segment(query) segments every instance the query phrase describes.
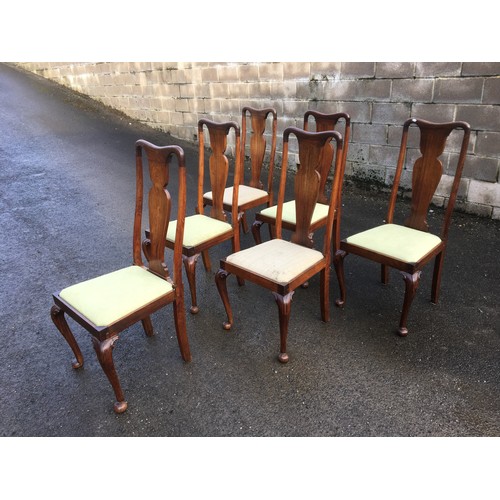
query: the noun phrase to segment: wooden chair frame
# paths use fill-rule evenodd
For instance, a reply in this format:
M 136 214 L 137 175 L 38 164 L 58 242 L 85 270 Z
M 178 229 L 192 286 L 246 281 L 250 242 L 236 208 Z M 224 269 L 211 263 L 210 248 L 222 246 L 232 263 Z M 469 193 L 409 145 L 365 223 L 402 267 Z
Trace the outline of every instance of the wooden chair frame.
M 229 300 L 226 281 L 228 275 L 232 274 L 268 289 L 273 293 L 279 310 L 280 335 L 280 353 L 278 357 L 280 362 L 286 363 L 289 358 L 286 349 L 292 297 L 295 289 L 319 272 L 321 277 L 320 294 L 321 317 L 324 322 L 329 321 L 329 274 L 331 258 L 330 250 L 336 206 L 341 187 L 343 139 L 339 133 L 334 131 L 318 132 L 309 132 L 293 127 L 285 129 L 283 136 L 283 153 L 276 223 L 276 239 L 282 239 L 282 211 L 285 195 L 286 180 L 288 167 L 288 144 L 290 135 L 294 134 L 299 142 L 299 155 L 301 162 L 294 180 L 297 205 L 297 224 L 291 238 L 291 243 L 312 249 L 313 244 L 310 232 L 310 223 L 317 199 L 320 182 L 319 175 L 316 171 L 324 144 L 332 140 L 336 141 L 337 151 L 332 194 L 330 200 L 324 240 L 322 259 L 288 282 L 278 282 L 268 277 L 253 273 L 228 261 L 229 257 L 221 260 L 220 268 L 215 278 L 218 289 L 227 314 L 227 320 L 222 325 L 227 331 L 233 325 L 233 315 Z M 274 240 L 272 240 L 256 246 L 266 246 Z
M 349 243 L 345 239 L 340 242 L 340 248 L 336 253 L 334 262 L 340 286 L 341 296 L 336 302 L 338 306 L 343 306 L 346 300 L 343 263 L 345 256 L 350 253 L 356 254 L 381 264 L 381 282 L 388 284 L 388 268 L 392 267 L 400 271 L 405 283 L 405 296 L 398 331 L 399 335 L 406 336 L 408 332 L 407 321 L 410 308 L 418 286 L 422 268 L 430 261 L 435 259 L 431 295 L 431 302 L 437 303 L 439 295 L 443 262 L 448 239 L 449 228 L 465 160 L 470 136 L 470 125 L 464 122 L 435 123 L 419 119 L 411 118 L 404 123 L 399 155 L 387 213 L 386 224 L 393 224 L 394 214 L 402 172 L 404 167 L 410 126 L 418 127 L 420 131 L 420 151 L 423 155 L 414 163 L 412 179 L 412 196 L 410 216 L 405 220 L 404 226 L 424 232 L 430 231 L 426 219 L 429 207 L 442 175 L 442 162 L 438 159 L 444 151 L 447 139 L 453 130 L 460 129 L 464 131 L 453 182 L 440 233 L 441 243 L 435 248 L 416 262 L 409 263 L 389 257 Z
M 303 127 L 305 131 L 309 131 L 310 118 L 314 118 L 316 126 L 316 132 L 332 131 L 336 129 L 337 125 L 340 120 L 344 120 L 343 147 L 343 153 L 341 171 L 341 179 L 343 179 L 345 170 L 350 134 L 350 116 L 344 112 L 329 114 L 313 110 L 309 110 L 304 114 L 303 123 Z M 320 175 L 320 185 L 317 202 L 325 205 L 329 205 L 329 197 L 326 192 L 327 181 L 331 170 L 334 153 L 333 144 L 330 142 L 325 144 L 324 149 L 321 155 L 318 171 Z M 255 220 L 252 226 L 252 234 L 257 245 L 262 242 L 260 231 L 262 224 L 268 224 L 271 237 L 274 233 L 273 228 L 276 222 L 276 218 L 269 215 L 258 212 L 255 216 Z M 311 224 L 310 230 L 312 234 L 319 228 L 325 225 L 327 219 L 323 218 Z M 282 221 L 282 228 L 295 232 L 295 224 L 286 221 Z M 341 209 L 340 198 L 336 210 L 336 220 L 340 217 Z M 337 241 L 340 241 L 340 234 L 337 234 Z M 338 233 L 337 226 L 334 231 Z M 334 251 L 338 249 L 338 247 L 334 247 Z
M 272 205 L 273 195 L 273 174 L 276 146 L 277 124 L 277 111 L 273 108 L 268 108 L 260 109 L 247 106 L 242 108 L 241 127 L 241 144 L 239 165 L 241 169 L 240 176 L 240 191 L 243 184 L 253 188 L 267 191 L 264 193 L 258 194 L 249 201 L 243 202 L 240 195 L 238 209 L 240 216 L 240 221 L 245 233 L 249 231 L 246 215 L 246 211 L 260 205 L 266 204 L 268 206 Z M 269 150 L 269 166 L 266 185 L 265 188 L 261 180 L 261 176 L 267 147 L 267 142 L 264 135 L 267 127 L 269 115 L 272 119 L 271 128 L 271 144 Z M 245 183 L 244 179 L 245 157 L 245 152 L 247 140 L 247 122 L 250 118 L 250 130 L 251 134 L 250 143 L 250 161 L 251 165 L 249 182 Z M 203 199 L 204 205 L 211 205 L 213 202 L 211 197 L 204 194 Z M 230 203 L 224 202 L 224 209 L 229 211 L 233 208 Z
M 228 217 L 225 210 L 230 210 L 232 229 L 222 233 L 199 244 L 191 246 L 184 244 L 182 249 L 184 265 L 189 284 L 191 299 L 190 313 L 195 314 L 199 312 L 196 290 L 196 264 L 201 253 L 206 272 L 211 272 L 211 263 L 208 253 L 209 249 L 231 238 L 233 253 L 240 249 L 238 194 L 241 174 L 240 161 L 240 127 L 234 122 L 227 122 L 219 123 L 206 119 L 201 119 L 198 123 L 199 151 L 197 201 L 195 212 L 199 215 L 205 215 L 205 205 L 203 197 L 205 174 L 205 145 L 204 130 L 208 129 L 210 150 L 208 165 L 210 184 L 213 196 L 208 217 L 226 222 Z M 227 138 L 231 130 L 235 132 L 235 141 L 234 178 L 232 203 L 229 207 L 223 204 L 224 191 L 228 180 L 229 168 L 229 161 L 225 154 L 227 146 Z M 166 239 L 167 248 L 173 248 L 173 242 Z M 186 224 L 189 224 L 190 217 L 186 217 Z
M 76 369 L 83 367 L 83 356 L 76 340 L 68 325 L 65 315 L 70 317 L 88 331 L 92 336 L 93 346 L 100 364 L 114 391 L 116 398 L 114 409 L 116 413 L 124 412 L 128 405 L 125 400 L 113 361 L 112 352 L 119 335 L 122 331 L 140 320 L 147 336 L 151 337 L 154 333 L 150 315 L 168 304 L 172 304 L 177 338 L 182 358 L 186 362 L 192 360 L 186 330 L 183 282 L 182 281 L 182 244 L 186 198 L 186 179 L 184 153 L 179 146 L 158 147 L 144 140 L 138 140 L 135 145 L 136 155 L 136 199 L 133 234 L 133 264 L 171 283 L 173 288 L 171 292 L 107 326 L 97 326 L 60 296 L 61 292 L 53 294 L 54 304 L 51 309 L 52 320 L 71 348 L 76 358 L 72 367 Z M 170 278 L 168 269 L 164 261 L 164 243 L 169 221 L 171 206 L 171 198 L 166 188 L 169 180 L 169 169 L 172 156 L 177 157 L 179 178 L 178 195 L 178 220 L 173 259 L 173 267 L 174 281 Z M 143 168 L 143 150 L 147 155 L 152 186 L 149 192 L 149 237 L 141 242 L 141 233 L 144 189 Z M 141 249 L 148 262 L 144 266 Z

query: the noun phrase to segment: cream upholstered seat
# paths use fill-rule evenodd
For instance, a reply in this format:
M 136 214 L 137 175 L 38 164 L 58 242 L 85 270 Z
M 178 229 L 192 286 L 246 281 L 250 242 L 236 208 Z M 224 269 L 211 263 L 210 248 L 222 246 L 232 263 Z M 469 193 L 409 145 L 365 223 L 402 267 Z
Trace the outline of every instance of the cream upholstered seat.
M 255 188 L 250 186 L 239 184 L 238 199 L 239 206 L 244 206 L 250 203 L 256 202 L 262 199 L 264 203 L 269 196 L 267 192 L 261 189 Z M 223 204 L 227 206 L 231 206 L 233 197 L 233 186 L 224 189 Z M 204 194 L 204 198 L 212 201 L 212 192 L 210 191 Z
M 312 249 L 280 239 L 274 239 L 230 255 L 226 258 L 226 262 L 279 284 L 291 282 L 298 276 L 319 262 L 324 258 L 323 254 L 319 251 Z
M 282 218 L 283 222 L 291 224 L 296 224 L 296 209 L 295 200 L 291 200 L 284 203 L 283 206 Z M 314 210 L 311 221 L 311 225 L 315 224 L 322 220 L 327 218 L 328 214 L 328 205 L 317 203 Z M 275 219 L 276 218 L 277 206 L 273 206 L 262 210 L 260 213 L 263 216 L 271 217 Z
M 188 247 L 194 247 L 204 243 L 221 235 L 228 234 L 232 234 L 233 228 L 231 224 L 200 214 L 196 214 L 185 218 L 183 246 Z M 167 240 L 170 242 L 174 242 L 175 238 L 177 223 L 176 221 L 172 221 L 169 225 L 167 233 Z
M 173 287 L 168 281 L 155 275 L 144 268 L 134 265 L 73 285 L 62 290 L 59 295 L 72 307 L 98 327 L 108 326 L 142 308 L 152 302 L 172 292 Z
M 289 358 L 286 349 L 292 297 L 296 289 L 318 274 L 320 275 L 320 298 L 321 320 L 329 321 L 329 276 L 331 257 L 331 244 L 335 211 L 339 201 L 339 194 L 343 172 L 343 138 L 337 131 L 309 132 L 290 126 L 283 133 L 283 151 L 277 214 L 275 226 L 276 237 L 252 247 L 232 253 L 220 262 L 220 269 L 216 274 L 215 281 L 228 318 L 222 325 L 227 330 L 231 328 L 233 323 L 233 315 L 227 288 L 226 279 L 231 274 L 265 288 L 271 291 L 278 307 L 280 335 L 280 352 L 277 359 L 284 364 Z M 331 196 L 326 210 L 325 235 L 323 242 L 322 251 L 314 249 L 314 243 L 311 239 L 311 221 L 315 211 L 317 218 L 321 213 L 322 208 L 317 205 L 320 183 L 317 167 L 325 146 L 334 141 L 335 168 Z M 284 209 L 284 203 L 288 166 L 288 144 L 290 133 L 297 139 L 300 162 L 293 177 L 294 183 L 295 201 Z M 297 215 L 290 241 L 284 240 L 282 236 L 284 217 L 295 218 L 295 211 Z
M 403 262 L 412 264 L 418 262 L 429 253 L 433 251 L 442 241 L 438 236 L 408 227 L 395 224 L 385 224 L 380 226 L 370 229 L 346 238 L 347 243 Z

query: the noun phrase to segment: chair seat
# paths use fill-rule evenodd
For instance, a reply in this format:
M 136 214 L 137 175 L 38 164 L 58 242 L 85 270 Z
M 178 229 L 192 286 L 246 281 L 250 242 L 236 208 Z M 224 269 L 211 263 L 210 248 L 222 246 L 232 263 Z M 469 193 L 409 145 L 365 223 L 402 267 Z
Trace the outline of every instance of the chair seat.
M 295 200 L 293 200 L 283 203 L 282 220 L 284 223 L 293 224 L 293 226 L 296 222 L 296 215 Z M 322 219 L 326 219 L 328 215 L 328 211 L 329 209 L 328 205 L 317 203 L 315 207 L 311 221 L 311 224 L 315 224 Z M 273 206 L 262 210 L 260 213 L 263 216 L 271 218 L 275 220 L 277 211 L 277 206 Z
M 141 267 L 133 265 L 68 287 L 61 291 L 59 295 L 63 300 L 98 327 L 106 327 L 131 314 L 152 302 L 170 293 L 174 289 L 170 283 Z
M 395 259 L 405 263 L 415 264 L 437 247 L 441 243 L 441 239 L 435 235 L 403 226 L 394 224 L 385 224 L 348 237 L 345 241 L 349 244 L 378 253 L 387 257 Z
M 272 281 L 278 284 L 284 284 L 289 283 L 305 271 L 315 265 L 324 258 L 323 254 L 316 250 L 312 249 L 280 239 L 273 239 L 247 249 L 231 254 L 226 258 L 226 262 Z
M 197 214 L 185 218 L 183 246 L 188 247 L 194 247 L 211 239 L 227 233 L 232 233 L 232 227 L 229 223 L 215 219 L 205 215 Z M 171 242 L 175 242 L 175 236 L 177 221 L 171 221 L 168 228 L 167 235 L 167 240 Z
M 238 193 L 238 205 L 243 206 L 249 203 L 255 202 L 261 199 L 264 201 L 267 199 L 268 195 L 267 191 L 260 189 L 241 184 L 240 183 Z M 225 188 L 223 198 L 223 204 L 227 206 L 232 205 L 233 193 L 233 187 Z M 204 198 L 212 201 L 212 193 L 211 191 L 204 194 Z

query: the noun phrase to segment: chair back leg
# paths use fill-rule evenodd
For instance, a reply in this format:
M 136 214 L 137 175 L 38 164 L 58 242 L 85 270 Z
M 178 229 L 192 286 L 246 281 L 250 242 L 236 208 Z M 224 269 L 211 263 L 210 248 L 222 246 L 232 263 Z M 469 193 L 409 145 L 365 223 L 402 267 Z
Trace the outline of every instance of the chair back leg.
M 209 255 L 208 250 L 204 250 L 201 254 L 202 254 L 202 258 L 205 270 L 208 272 L 211 272 L 211 261 Z
M 321 317 L 323 322 L 329 322 L 330 318 L 330 311 L 329 288 L 329 277 L 330 275 L 329 270 L 329 266 L 326 266 L 320 273 L 320 297 Z
M 260 244 L 262 243 L 261 232 L 260 234 L 261 227 L 264 223 L 261 221 L 255 220 L 252 225 L 251 227 L 252 233 L 255 243 L 256 244 Z
M 381 281 L 384 285 L 389 283 L 389 267 L 385 264 L 381 264 Z
M 444 258 L 444 250 L 437 255 L 436 255 L 435 259 L 433 275 L 431 294 L 431 303 L 437 304 L 439 297 L 440 288 L 441 280 L 441 276 L 442 266 Z
M 150 337 L 154 336 L 154 330 L 152 322 L 150 316 L 146 316 L 148 317 L 142 319 L 141 322 L 146 335 Z
M 184 297 L 184 289 L 181 283 L 177 288 L 177 298 L 173 303 L 174 321 L 178 343 L 182 359 L 186 362 L 190 362 L 192 359 L 187 333 Z
M 342 250 L 337 250 L 334 255 L 333 262 L 339 286 L 340 296 L 335 302 L 338 307 L 342 307 L 345 303 L 346 297 L 345 281 L 344 268 L 344 259 L 348 253 Z

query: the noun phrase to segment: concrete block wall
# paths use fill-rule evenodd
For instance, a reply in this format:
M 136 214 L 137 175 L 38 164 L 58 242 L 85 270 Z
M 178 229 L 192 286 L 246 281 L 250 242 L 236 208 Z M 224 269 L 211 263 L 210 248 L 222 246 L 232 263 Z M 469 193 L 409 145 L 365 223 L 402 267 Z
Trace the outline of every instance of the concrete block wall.
M 278 135 L 288 126 L 302 126 L 302 117 L 306 110 L 313 109 L 325 112 L 347 112 L 351 115 L 352 129 L 346 176 L 355 179 L 366 180 L 379 186 L 389 185 L 393 179 L 403 122 L 410 117 L 439 121 L 463 120 L 471 124 L 472 132 L 460 193 L 459 205 L 465 211 L 500 220 L 500 62 L 262 62 L 240 63 L 190 62 L 34 63 L 24 62 L 17 65 L 89 96 L 134 118 L 183 140 L 197 141 L 197 121 L 203 117 L 219 121 L 233 120 L 240 124 L 241 108 L 245 105 L 276 108 L 279 118 Z M 446 204 L 446 189 L 450 184 L 453 160 L 458 154 L 458 136 L 442 158 L 445 173 L 433 203 L 439 205 Z M 408 159 L 414 161 L 419 155 L 415 142 Z M 404 187 L 410 188 L 410 171 L 403 176 Z M 234 143 L 229 142 L 229 153 L 234 153 Z M 278 153 L 282 145 L 278 139 Z

